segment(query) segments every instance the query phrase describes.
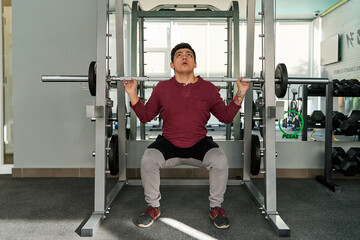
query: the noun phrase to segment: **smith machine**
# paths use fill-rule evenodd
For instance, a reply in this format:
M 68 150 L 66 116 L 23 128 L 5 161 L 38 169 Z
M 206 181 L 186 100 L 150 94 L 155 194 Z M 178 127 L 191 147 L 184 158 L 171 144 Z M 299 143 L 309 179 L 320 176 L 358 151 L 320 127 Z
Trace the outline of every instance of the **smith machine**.
M 96 96 L 95 106 L 87 106 L 87 116 L 96 122 L 95 162 L 95 178 L 94 211 L 89 219 L 81 230 L 81 236 L 92 236 L 110 210 L 110 205 L 123 186 L 127 184 L 140 184 L 140 181 L 128 180 L 126 176 L 127 163 L 137 159 L 130 159 L 127 153 L 141 141 L 136 141 L 136 123 L 131 124 L 130 139 L 126 140 L 126 116 L 125 91 L 121 82 L 124 78 L 124 41 L 123 32 L 124 5 L 123 0 L 116 0 L 115 10 L 116 28 L 116 42 L 117 72 L 118 76 L 111 76 L 109 71 L 108 40 L 110 36 L 108 31 L 109 7 L 108 1 L 98 0 L 97 43 L 97 57 L 96 62 L 91 62 L 88 75 L 78 76 L 61 75 L 57 76 L 43 75 L 42 82 L 88 82 L 91 95 Z M 243 80 L 259 84 L 263 92 L 263 106 L 260 120 L 263 131 L 263 145 L 261 149 L 259 140 L 252 136 L 253 108 L 252 110 L 253 90 L 252 84 L 246 96 L 244 121 L 245 123 L 243 147 L 243 180 L 228 180 L 229 185 L 243 185 L 258 205 L 263 215 L 271 224 L 278 235 L 283 237 L 290 236 L 290 229 L 282 219 L 277 211 L 275 132 L 275 119 L 283 119 L 283 102 L 275 100 L 275 96 L 284 97 L 288 84 L 329 83 L 328 79 L 310 79 L 288 78 L 285 64 L 280 64 L 275 68 L 275 45 L 273 0 L 262 1 L 262 9 L 260 13 L 263 29 L 261 36 L 263 41 L 264 49 L 262 58 L 264 62 L 264 78 L 253 78 L 255 11 L 256 0 L 247 0 L 247 37 L 246 60 L 246 75 L 251 77 Z M 133 2 L 132 9 L 131 53 L 132 51 L 131 73 L 140 83 L 140 96 L 144 101 L 144 81 L 161 81 L 169 78 L 149 78 L 144 76 L 143 47 L 143 24 L 144 18 L 223 18 L 227 20 L 228 41 L 227 77 L 221 78 L 205 78 L 205 80 L 216 82 L 228 82 L 227 89 L 227 98 L 232 100 L 232 85 L 239 75 L 239 11 L 238 2 L 233 1 L 228 11 L 223 11 L 207 5 L 190 5 L 195 8 L 207 9 L 204 11 L 158 11 L 167 8 L 176 8 L 176 5 L 161 5 L 149 11 L 143 11 L 138 2 Z M 261 156 L 264 158 L 265 191 L 263 196 L 251 181 L 251 175 L 259 173 Z M 111 109 L 114 102 L 109 98 L 109 91 L 111 83 L 117 83 L 118 118 L 113 118 Z M 202 184 L 207 185 L 209 180 L 186 180 L 166 181 L 162 181 L 162 185 Z M 106 173 L 120 176 L 117 183 L 107 195 L 106 193 Z M 238 151 L 243 141 L 226 141 L 222 145 L 225 152 Z M 140 54 L 139 62 L 140 70 L 137 74 L 137 26 L 139 26 Z M 118 135 L 112 135 L 112 121 L 118 121 Z M 140 126 L 140 132 L 141 139 L 145 139 L 145 126 Z M 226 139 L 231 139 L 231 128 L 227 125 L 226 134 Z M 234 128 L 235 140 L 238 139 L 240 129 Z M 234 57 L 234 78 L 232 78 L 232 52 Z M 177 5 L 182 8 L 189 8 L 189 5 Z M 131 121 L 136 122 L 136 116 L 132 115 Z

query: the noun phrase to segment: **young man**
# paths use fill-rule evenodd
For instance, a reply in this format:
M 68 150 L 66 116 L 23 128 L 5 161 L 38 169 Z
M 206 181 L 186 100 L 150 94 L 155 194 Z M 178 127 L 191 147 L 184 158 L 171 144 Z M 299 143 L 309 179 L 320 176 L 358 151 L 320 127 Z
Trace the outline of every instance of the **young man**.
M 207 132 L 206 126 L 211 113 L 221 121 L 230 124 L 239 109 L 250 83 L 241 82 L 242 78 L 238 79 L 236 83 L 239 89 L 234 99 L 226 106 L 217 89 L 212 83 L 204 80 L 199 76 L 195 77 L 194 70 L 197 66 L 195 52 L 189 44 L 181 43 L 172 48 L 170 65 L 176 75 L 169 80 L 160 82 L 155 87 L 146 105 L 141 102 L 137 94 L 137 83 L 135 79 L 123 83 L 126 91 L 130 98 L 131 106 L 142 123 L 150 121 L 160 113 L 163 120 L 162 136 L 158 136 L 155 142 L 149 145 L 141 160 L 141 176 L 146 200 L 148 207 L 137 220 L 137 226 L 142 227 L 149 227 L 160 215 L 160 169 L 173 167 L 179 165 L 190 165 L 209 169 L 210 193 L 210 216 L 217 228 L 229 228 L 229 222 L 224 210 L 221 206 L 224 198 L 228 176 L 228 166 L 226 157 L 223 151 L 211 138 L 206 136 Z

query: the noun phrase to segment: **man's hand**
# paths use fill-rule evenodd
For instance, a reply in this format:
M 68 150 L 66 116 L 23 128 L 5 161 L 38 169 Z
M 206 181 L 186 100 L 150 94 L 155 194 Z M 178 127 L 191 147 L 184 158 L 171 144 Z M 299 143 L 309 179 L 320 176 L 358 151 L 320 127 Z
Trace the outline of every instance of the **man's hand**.
M 139 101 L 139 98 L 137 94 L 137 81 L 133 78 L 130 80 L 123 80 L 123 84 L 126 92 L 129 96 L 131 104 L 134 105 Z
M 239 91 L 243 94 L 241 95 L 244 96 L 249 87 L 250 83 L 248 82 L 242 82 L 242 80 L 243 78 L 247 78 L 248 77 L 239 77 L 241 78 L 237 79 L 236 83 Z
M 236 82 L 238 89 L 238 91 L 235 96 L 234 99 L 235 104 L 238 104 L 236 105 L 241 106 L 241 104 L 245 95 L 247 90 L 248 90 L 250 83 L 248 82 L 242 82 L 242 79 L 246 77 L 240 77 Z
M 129 96 L 132 95 L 137 94 L 137 81 L 133 78 L 130 79 L 132 80 L 123 80 L 123 83 L 125 90 Z

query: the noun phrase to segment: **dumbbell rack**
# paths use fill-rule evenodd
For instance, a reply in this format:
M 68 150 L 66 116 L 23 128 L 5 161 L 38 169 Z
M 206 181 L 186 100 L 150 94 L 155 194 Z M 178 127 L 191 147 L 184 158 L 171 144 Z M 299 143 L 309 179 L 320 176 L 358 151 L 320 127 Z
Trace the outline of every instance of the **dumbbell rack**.
M 325 129 L 325 141 L 324 172 L 324 176 L 320 175 L 316 176 L 316 180 L 334 192 L 337 193 L 341 192 L 341 187 L 338 185 L 333 183 L 332 178 L 332 171 L 333 173 L 332 164 L 332 154 L 333 132 L 333 124 L 332 120 L 333 108 L 333 100 L 334 96 L 337 97 L 342 97 L 342 95 L 334 95 L 334 87 L 331 81 L 326 87 L 324 94 L 320 93 L 315 94 L 308 91 L 307 85 L 303 85 L 303 102 L 302 111 L 304 115 L 304 127 L 302 133 L 302 141 L 307 141 L 307 100 L 308 96 L 326 96 Z M 346 95 L 346 97 L 358 97 L 358 95 Z

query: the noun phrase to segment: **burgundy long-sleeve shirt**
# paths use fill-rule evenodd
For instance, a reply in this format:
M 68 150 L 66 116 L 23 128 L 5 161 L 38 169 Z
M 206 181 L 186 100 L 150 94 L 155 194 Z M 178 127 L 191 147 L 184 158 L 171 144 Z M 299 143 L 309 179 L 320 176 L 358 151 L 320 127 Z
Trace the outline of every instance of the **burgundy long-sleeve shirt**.
M 240 108 L 232 100 L 227 106 L 222 99 L 215 85 L 210 82 L 203 80 L 199 75 L 197 83 L 185 85 L 176 81 L 174 77 L 169 80 L 159 82 L 154 89 L 151 96 L 145 105 L 139 100 L 135 105 L 131 106 L 142 123 L 149 122 L 160 113 L 163 121 L 162 135 L 174 145 L 181 148 L 186 148 L 191 147 L 205 137 L 207 133 L 206 125 L 210 117 L 211 112 L 219 121 L 230 124 Z

